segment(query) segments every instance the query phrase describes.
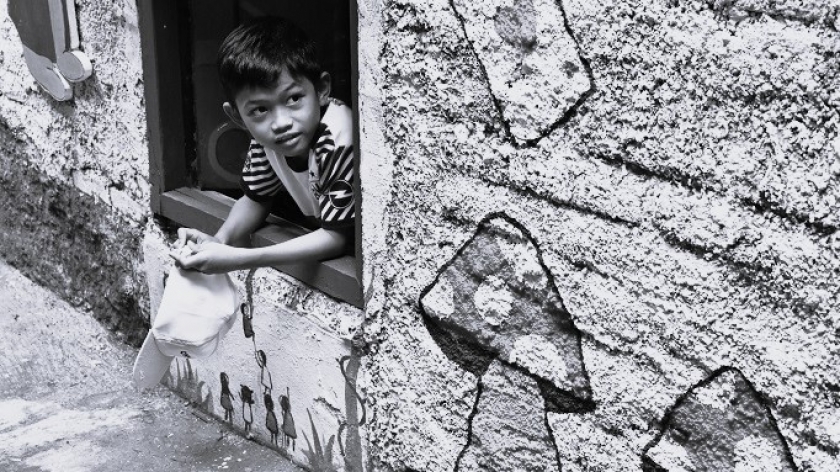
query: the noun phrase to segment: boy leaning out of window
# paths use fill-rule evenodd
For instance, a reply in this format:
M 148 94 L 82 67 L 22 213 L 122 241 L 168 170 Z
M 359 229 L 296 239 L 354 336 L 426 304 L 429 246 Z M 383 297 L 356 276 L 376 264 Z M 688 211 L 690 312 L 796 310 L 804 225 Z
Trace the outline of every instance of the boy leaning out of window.
M 180 267 L 213 273 L 332 258 L 343 254 L 353 232 L 355 217 L 353 187 L 354 156 L 351 109 L 339 101 L 330 98 L 331 78 L 318 64 L 314 46 L 300 29 L 284 19 L 264 18 L 251 24 L 238 27 L 224 41 L 219 50 L 219 73 L 228 101 L 222 106 L 231 120 L 248 131 L 253 137 L 240 181 L 244 194 L 234 205 L 226 220 L 214 236 L 193 229 L 181 228 L 172 256 Z M 250 235 L 263 224 L 271 209 L 273 197 L 284 191 L 290 195 L 305 216 L 318 221 L 320 229 L 279 244 L 256 248 L 245 247 Z

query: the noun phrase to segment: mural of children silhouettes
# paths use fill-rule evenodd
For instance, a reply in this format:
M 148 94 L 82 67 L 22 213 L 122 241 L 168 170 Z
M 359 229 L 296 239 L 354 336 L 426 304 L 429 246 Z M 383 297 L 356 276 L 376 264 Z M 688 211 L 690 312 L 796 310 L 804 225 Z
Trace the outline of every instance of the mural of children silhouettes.
M 10 16 L 17 30 L 23 46 L 24 59 L 30 72 L 40 86 L 58 101 L 71 100 L 73 93 L 70 82 L 81 82 L 92 75 L 92 62 L 81 49 L 75 6 L 73 0 L 9 0 L 8 7 Z
M 270 397 L 273 387 L 271 375 L 267 368 L 267 357 L 263 350 L 259 350 L 255 352 L 255 358 L 257 363 L 260 368 L 260 381 L 263 388 L 263 394 Z
M 277 441 L 279 429 L 277 419 L 274 410 L 273 401 L 269 392 L 264 395 L 264 400 L 266 411 L 266 427 L 271 435 L 271 443 L 276 446 L 278 445 Z
M 282 429 L 284 434 L 284 438 L 283 442 L 284 446 L 288 448 L 290 442 L 294 451 L 295 445 L 294 441 L 297 437 L 295 423 L 290 408 L 289 390 L 287 386 L 287 395 L 281 395 L 279 398 L 281 408 L 283 412 L 283 420 Z
M 253 391 L 247 386 L 241 384 L 240 398 L 242 402 L 242 413 L 245 426 L 245 430 L 246 436 L 250 439 L 252 436 L 251 431 L 251 427 L 253 420 L 253 413 L 252 409 L 255 402 L 253 398 Z M 246 411 L 246 404 L 247 406 L 247 414 Z
M 230 423 L 233 421 L 233 409 L 234 411 L 233 402 L 234 398 L 229 387 L 229 380 L 228 375 L 222 371 L 220 375 L 221 387 L 220 403 L 225 412 L 224 420 Z

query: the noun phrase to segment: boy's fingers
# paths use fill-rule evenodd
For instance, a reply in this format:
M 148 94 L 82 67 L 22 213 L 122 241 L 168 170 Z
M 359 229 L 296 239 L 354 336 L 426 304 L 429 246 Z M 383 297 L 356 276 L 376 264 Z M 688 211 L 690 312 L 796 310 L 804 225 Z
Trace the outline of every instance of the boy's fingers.
M 180 268 L 183 268 L 183 258 L 179 253 L 175 252 L 169 252 L 169 256 L 175 261 L 175 265 Z
M 176 245 L 179 247 L 183 246 L 186 243 L 189 229 L 187 228 L 179 228 L 178 231 L 178 239 Z
M 172 256 L 175 260 L 177 266 L 183 269 L 190 270 L 198 270 L 200 263 L 199 257 L 195 254 L 187 254 L 189 255 L 179 256 L 174 255 Z
M 195 229 L 189 228 L 178 228 L 178 240 L 176 245 L 179 247 L 183 247 L 185 245 L 190 242 L 198 242 L 203 239 L 206 235 L 200 231 Z

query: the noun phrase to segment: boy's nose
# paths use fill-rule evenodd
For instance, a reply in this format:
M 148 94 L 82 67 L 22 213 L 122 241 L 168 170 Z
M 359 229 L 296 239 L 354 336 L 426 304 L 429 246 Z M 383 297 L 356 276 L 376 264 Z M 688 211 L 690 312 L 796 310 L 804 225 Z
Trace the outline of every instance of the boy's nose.
M 272 127 L 272 131 L 276 133 L 281 133 L 287 131 L 292 125 L 292 120 L 287 114 L 280 111 L 274 112 L 273 118 L 271 123 Z

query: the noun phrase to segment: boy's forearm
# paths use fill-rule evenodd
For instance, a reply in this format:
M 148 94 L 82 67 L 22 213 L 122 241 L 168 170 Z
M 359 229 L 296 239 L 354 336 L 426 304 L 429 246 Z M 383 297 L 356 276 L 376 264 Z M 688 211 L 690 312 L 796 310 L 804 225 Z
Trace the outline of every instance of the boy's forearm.
M 270 209 L 268 204 L 258 202 L 253 200 L 246 196 L 242 196 L 234 205 L 224 223 L 214 236 L 222 242 L 230 245 L 241 246 L 249 240 L 247 238 L 263 224 L 269 213 Z
M 343 232 L 323 229 L 319 229 L 282 243 L 248 250 L 248 255 L 245 264 L 248 268 L 279 265 L 328 259 L 344 254 L 347 237 Z

